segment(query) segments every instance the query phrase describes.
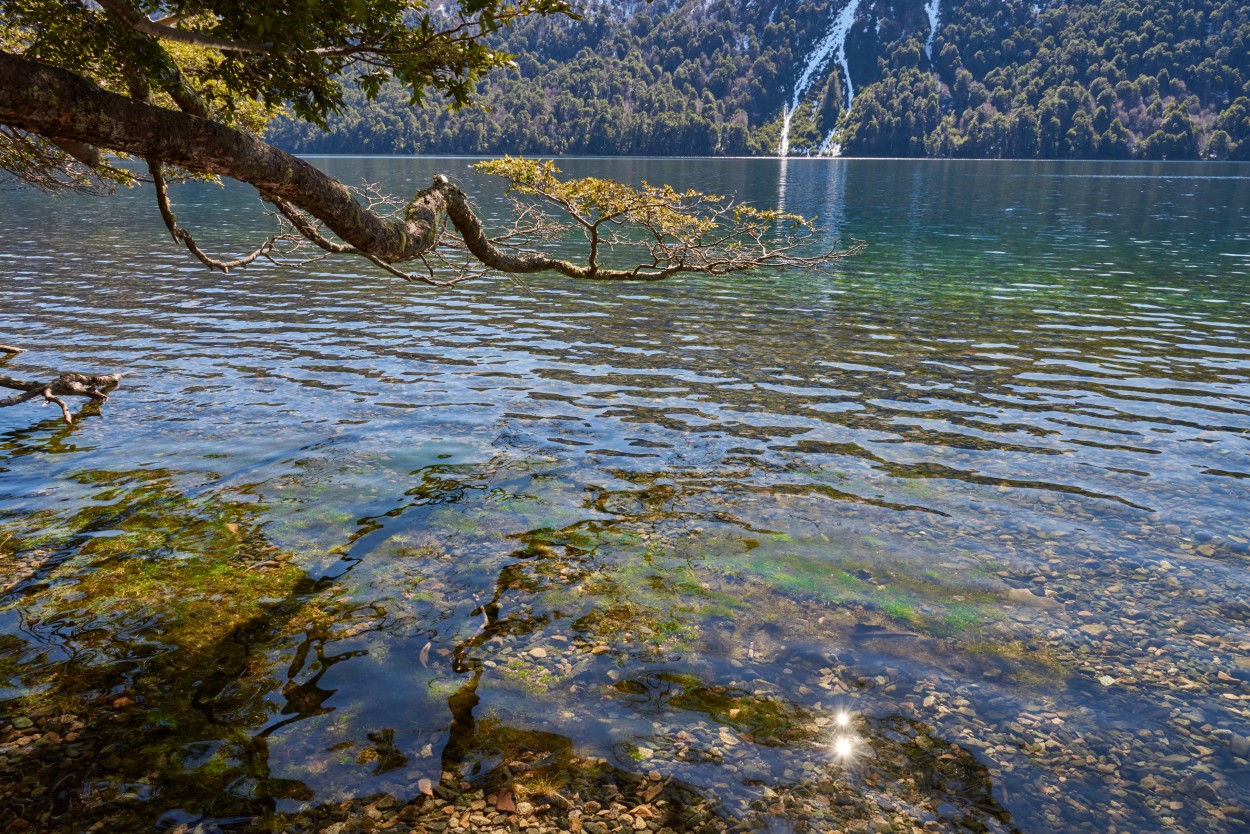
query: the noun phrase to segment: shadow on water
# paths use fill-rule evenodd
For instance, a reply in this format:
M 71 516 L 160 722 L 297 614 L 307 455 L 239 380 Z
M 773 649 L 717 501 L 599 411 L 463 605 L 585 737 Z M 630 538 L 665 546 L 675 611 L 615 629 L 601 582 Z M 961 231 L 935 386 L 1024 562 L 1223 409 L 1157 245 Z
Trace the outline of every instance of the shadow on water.
M 508 521 L 569 513 L 523 490 L 554 474 L 494 461 L 486 466 L 436 465 L 419 472 L 401 510 L 361 521 L 338 551 L 338 570 L 315 577 L 265 534 L 272 512 L 254 485 L 225 490 L 187 488 L 184 474 L 167 469 L 78 471 L 71 480 L 90 495 L 70 510 L 7 518 L 0 545 L 8 579 L 0 605 L 5 631 L 0 772 L 4 772 L 0 831 L 25 821 L 39 830 L 149 830 L 202 822 L 224 830 L 297 830 L 360 810 L 360 785 L 334 785 L 323 778 L 326 757 L 339 756 L 350 770 L 369 772 L 361 784 L 394 796 L 411 821 L 434 811 L 433 802 L 476 791 L 528 800 L 567 823 L 571 797 L 645 804 L 673 830 L 724 830 L 735 820 L 773 831 L 878 813 L 869 796 L 905 796 L 932 817 L 973 830 L 1011 830 L 985 769 L 968 750 L 941 740 L 923 723 L 898 715 L 856 717 L 856 762 L 839 761 L 819 710 L 724 672 L 703 645 L 705 628 L 742 603 L 702 585 L 689 553 L 669 554 L 670 543 L 644 531 L 702 516 L 680 510 L 689 497 L 665 483 L 588 494 L 594 518 L 504 532 Z M 366 638 L 385 634 L 392 648 L 401 632 L 425 641 L 412 666 L 438 684 L 422 691 L 397 678 L 424 745 L 413 743 L 413 724 L 379 708 L 344 717 L 333 732 L 322 723 L 363 695 L 341 687 L 380 646 Z M 416 566 L 423 574 L 411 603 L 353 593 L 350 578 L 364 567 L 393 582 L 387 562 Z M 600 700 L 605 719 L 583 737 L 543 727 L 543 709 L 568 710 L 561 690 Z M 472 540 L 495 541 L 504 557 L 467 567 L 430 538 L 413 545 L 409 534 L 440 525 Z M 46 425 L 5 435 L 5 454 L 55 450 L 73 430 Z M 274 747 L 291 731 L 310 733 L 321 746 L 296 767 L 287 753 L 275 768 Z M 806 762 L 800 772 L 786 764 L 795 752 Z M 620 557 L 644 549 L 637 566 Z M 388 522 L 406 530 L 384 536 Z

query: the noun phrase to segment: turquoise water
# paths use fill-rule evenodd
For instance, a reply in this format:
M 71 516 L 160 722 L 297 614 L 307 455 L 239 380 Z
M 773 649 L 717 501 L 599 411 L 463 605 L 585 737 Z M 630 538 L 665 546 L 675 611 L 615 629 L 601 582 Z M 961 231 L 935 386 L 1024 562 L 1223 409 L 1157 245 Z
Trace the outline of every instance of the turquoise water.
M 143 190 L 95 199 L 0 193 L 0 341 L 32 349 L 0 366 L 19 378 L 72 368 L 130 373 L 112 399 L 71 426 L 31 404 L 0 410 L 1 708 L 9 720 L 0 751 L 15 797 L 75 818 L 251 820 L 375 793 L 419 797 L 422 781 L 497 780 L 518 747 L 599 757 L 621 771 L 663 773 L 755 828 L 779 830 L 882 816 L 956 830 L 1236 831 L 1250 822 L 1250 606 L 1246 601 L 1250 459 L 1250 167 L 1226 165 L 778 160 L 566 160 L 565 172 L 701 188 L 817 216 L 831 240 L 865 239 L 867 251 L 830 272 L 603 287 L 555 278 L 490 279 L 449 291 L 404 285 L 350 260 L 323 261 L 296 272 L 261 265 L 231 275 L 209 274 L 169 243 Z M 178 215 L 211 250 L 245 251 L 270 222 L 245 189 L 185 186 Z M 318 159 L 344 181 L 373 180 L 406 194 L 442 171 L 460 178 L 489 218 L 500 219 L 499 187 L 476 179 L 462 159 Z M 64 769 L 30 733 L 55 725 L 82 749 Z

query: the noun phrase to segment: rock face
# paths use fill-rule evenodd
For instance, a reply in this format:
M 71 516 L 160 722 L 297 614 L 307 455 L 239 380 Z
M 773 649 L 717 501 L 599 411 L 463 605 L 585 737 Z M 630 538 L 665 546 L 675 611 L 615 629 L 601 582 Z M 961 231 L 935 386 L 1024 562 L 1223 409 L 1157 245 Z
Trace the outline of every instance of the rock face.
M 1007 596 L 1009 600 L 1013 604 L 1041 610 L 1051 610 L 1063 607 L 1061 602 L 1047 596 L 1036 594 L 1025 588 L 1008 590 Z

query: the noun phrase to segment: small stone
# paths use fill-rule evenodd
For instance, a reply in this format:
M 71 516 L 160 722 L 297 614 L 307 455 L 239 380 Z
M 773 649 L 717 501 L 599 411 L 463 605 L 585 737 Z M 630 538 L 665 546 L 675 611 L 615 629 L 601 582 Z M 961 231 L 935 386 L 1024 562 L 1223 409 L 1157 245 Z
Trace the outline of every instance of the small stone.
M 525 816 L 533 815 L 534 810 L 534 806 L 531 802 L 523 801 L 516 804 L 516 811 L 518 815 Z
M 23 716 L 17 718 L 12 721 L 12 726 L 18 730 L 23 730 L 31 728 L 33 725 L 33 721 L 27 717 Z
M 546 649 L 542 647 L 534 647 L 529 652 L 529 656 L 540 659 L 548 657 L 548 653 Z
M 1250 753 L 1250 740 L 1240 734 L 1233 733 L 1230 738 L 1229 743 L 1230 751 L 1235 755 L 1246 759 Z
M 1099 636 L 1103 634 L 1107 631 L 1107 627 L 1104 625 L 1096 623 L 1081 626 L 1078 631 L 1094 636 Z
M 741 772 L 744 779 L 764 782 L 770 779 L 772 774 L 769 768 L 761 762 L 757 760 L 751 760 L 742 765 Z
M 1117 682 L 1116 678 L 1109 675 L 1103 675 L 1098 678 L 1098 682 L 1105 687 L 1109 687 L 1113 685 Z
M 1037 609 L 1048 610 L 1062 607 L 1062 603 L 1051 597 L 1037 594 L 1026 588 L 1017 588 L 1008 591 L 1008 598 L 1014 604 Z

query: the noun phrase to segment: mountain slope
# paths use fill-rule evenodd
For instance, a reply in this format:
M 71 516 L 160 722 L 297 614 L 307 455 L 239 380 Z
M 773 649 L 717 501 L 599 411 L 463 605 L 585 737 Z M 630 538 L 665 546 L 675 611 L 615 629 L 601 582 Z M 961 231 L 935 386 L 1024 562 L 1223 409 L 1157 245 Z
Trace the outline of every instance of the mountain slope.
M 517 56 L 517 71 L 494 75 L 482 88 L 483 109 L 450 114 L 437 108 L 412 109 L 403 91 L 387 87 L 374 102 L 357 93 L 325 132 L 289 121 L 274 125 L 272 136 L 281 145 L 304 152 L 728 155 L 839 153 L 860 156 L 957 156 L 1037 158 L 1250 158 L 1250 7 L 1239 0 L 1071 0 L 1042 5 L 1011 0 L 747 0 L 658 0 L 649 4 L 588 3 L 584 20 L 530 20 L 507 33 L 503 44 Z

